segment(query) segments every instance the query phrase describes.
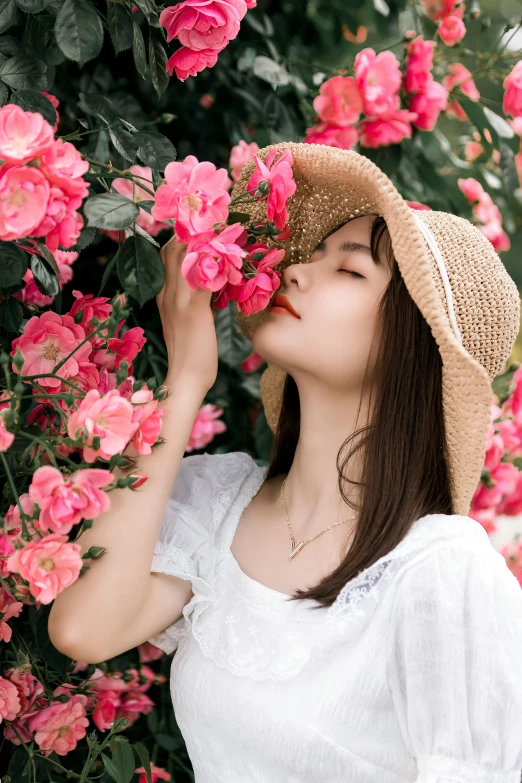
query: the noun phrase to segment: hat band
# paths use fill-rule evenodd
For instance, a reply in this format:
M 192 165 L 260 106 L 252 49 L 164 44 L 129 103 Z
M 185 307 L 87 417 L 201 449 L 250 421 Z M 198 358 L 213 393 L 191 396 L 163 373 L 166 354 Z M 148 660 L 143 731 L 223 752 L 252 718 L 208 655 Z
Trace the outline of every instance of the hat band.
M 453 297 L 444 259 L 433 234 L 416 213 L 413 212 L 414 217 L 426 240 L 435 259 L 442 279 L 448 308 L 448 314 L 451 325 L 458 342 L 462 345 L 463 342 L 461 334 L 457 324 L 453 303 Z

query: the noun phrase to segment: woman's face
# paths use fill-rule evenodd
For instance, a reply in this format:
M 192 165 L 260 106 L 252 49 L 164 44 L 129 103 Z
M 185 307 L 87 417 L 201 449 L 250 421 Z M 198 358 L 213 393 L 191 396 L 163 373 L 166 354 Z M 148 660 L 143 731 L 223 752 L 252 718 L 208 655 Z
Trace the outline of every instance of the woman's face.
M 307 263 L 289 265 L 282 274 L 281 286 L 276 293 L 288 299 L 299 318 L 280 312 L 268 312 L 266 319 L 252 334 L 253 348 L 268 361 L 281 367 L 296 379 L 309 375 L 339 389 L 346 390 L 361 389 L 368 359 L 370 375 L 373 367 L 372 343 L 379 339 L 375 335 L 378 304 L 390 279 L 391 271 L 385 258 L 376 263 L 370 255 L 370 230 L 374 216 L 362 216 L 351 220 L 326 238 L 317 247 Z

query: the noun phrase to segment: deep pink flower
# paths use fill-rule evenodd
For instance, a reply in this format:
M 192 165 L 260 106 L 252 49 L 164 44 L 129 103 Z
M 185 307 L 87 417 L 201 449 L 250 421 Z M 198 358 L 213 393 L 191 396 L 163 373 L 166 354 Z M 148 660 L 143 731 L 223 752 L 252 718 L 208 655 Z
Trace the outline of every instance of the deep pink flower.
M 7 562 L 9 570 L 19 575 L 28 582 L 31 594 L 42 604 L 50 604 L 60 592 L 68 586 L 76 581 L 83 564 L 80 545 L 68 542 L 66 536 L 53 533 L 46 536 L 40 540 L 33 540 L 25 545 L 22 549 L 17 549 Z
M 399 62 L 391 51 L 384 51 L 378 54 L 371 48 L 366 48 L 357 54 L 354 65 L 356 82 L 364 102 L 364 114 L 374 117 L 386 117 L 398 110 L 400 103 L 398 94 L 402 79 Z
M 51 126 L 38 112 L 26 112 L 20 106 L 10 103 L 0 108 L 0 158 L 9 163 L 16 164 L 24 163 L 36 158 L 46 151 L 54 142 L 54 134 Z
M 241 286 L 241 290 L 237 297 L 237 306 L 241 313 L 248 315 L 266 308 L 274 292 L 280 285 L 280 273 L 273 268 L 283 260 L 285 254 L 285 250 L 274 248 L 268 250 L 267 246 L 262 243 L 255 243 L 247 248 L 249 252 L 247 258 L 257 270 L 256 275 L 248 280 Z M 258 254 L 263 254 L 262 260 L 253 260 L 252 257 Z
M 411 124 L 417 117 L 417 113 L 406 110 L 399 110 L 385 118 L 374 120 L 363 120 L 362 125 L 362 134 L 360 140 L 362 146 L 373 148 L 399 143 L 405 138 L 411 138 L 412 131 Z
M 247 190 L 258 188 L 260 181 L 267 181 L 270 186 L 267 205 L 267 217 L 269 221 L 273 221 L 278 229 L 284 229 L 288 221 L 287 201 L 295 193 L 296 184 L 293 178 L 293 157 L 289 149 L 284 149 L 281 155 L 275 160 L 276 155 L 280 150 L 274 147 L 268 154 L 264 162 L 255 154 L 254 159 L 256 167 L 247 185 Z
M 82 317 L 79 323 L 85 331 L 86 336 L 91 334 L 96 327 L 92 323 L 92 318 L 97 318 L 99 322 L 104 321 L 111 315 L 112 307 L 108 297 L 95 297 L 91 294 L 83 295 L 79 290 L 73 290 L 73 294 L 75 300 L 68 314 L 74 318 L 82 312 Z
M 319 94 L 313 99 L 313 106 L 322 121 L 328 124 L 343 127 L 354 125 L 358 120 L 363 108 L 363 100 L 354 77 L 337 75 L 321 83 Z
M 5 452 L 12 444 L 14 440 L 15 435 L 7 430 L 4 424 L 3 418 L 0 414 L 0 452 Z
M 466 27 L 462 19 L 457 16 L 448 16 L 443 19 L 439 25 L 438 29 L 438 33 L 443 42 L 448 46 L 453 46 L 464 38 L 466 31 Z
M 83 739 L 86 735 L 86 731 L 89 724 L 89 720 L 86 715 L 86 705 L 87 697 L 83 694 L 72 694 L 70 699 L 66 702 L 54 701 L 48 706 L 37 712 L 29 721 L 29 729 L 34 736 L 34 740 L 45 756 L 55 752 L 61 756 L 65 756 L 76 748 L 78 740 Z
M 415 94 L 411 99 L 409 110 L 418 114 L 417 118 L 413 121 L 413 125 L 422 130 L 429 131 L 433 131 L 440 113 L 447 108 L 448 98 L 448 91 L 440 84 L 431 78 L 425 85 L 423 90 Z
M 53 533 L 68 534 L 73 526 L 83 519 L 94 519 L 111 506 L 108 494 L 101 490 L 114 480 L 113 474 L 107 470 L 93 469 L 77 471 L 67 478 L 58 470 L 51 466 L 42 466 L 34 472 L 29 491 L 30 498 L 40 507 L 40 527 L 43 532 L 52 531 Z
M 236 223 L 226 227 L 221 233 L 216 234 L 212 231 L 208 231 L 192 238 L 188 244 L 186 254 L 182 262 L 181 271 L 191 289 L 195 290 L 199 287 L 212 291 L 217 291 L 228 282 L 235 284 L 239 283 L 242 278 L 241 270 L 242 260 L 247 253 L 236 241 L 245 233 L 241 223 Z
M 465 7 L 465 3 L 461 3 L 459 7 L 455 8 L 459 0 L 423 0 L 424 9 L 427 16 L 434 21 L 438 21 L 452 15 L 458 16 L 462 19 Z
M 302 143 L 310 143 L 323 144 L 336 147 L 343 149 L 353 149 L 357 143 L 358 137 L 358 133 L 356 127 L 340 127 L 323 123 L 319 123 L 305 130 L 307 134 Z
M 161 25 L 166 29 L 167 41 L 177 38 L 181 44 L 194 51 L 198 51 L 210 49 L 220 51 L 227 45 L 229 41 L 237 36 L 240 26 L 240 22 L 246 13 L 247 7 L 245 0 L 185 0 L 175 5 L 165 8 L 162 12 L 159 19 Z
M 459 188 L 471 203 L 481 200 L 485 192 L 481 184 L 475 178 L 458 178 L 458 184 Z
M 150 767 L 151 769 L 151 779 L 152 783 L 155 783 L 159 780 L 171 781 L 171 775 L 166 770 L 151 763 Z M 147 777 L 146 772 L 143 766 L 134 769 L 135 774 L 139 774 L 140 775 L 138 783 L 147 783 Z M 251 7 L 256 7 L 254 6 L 248 6 Z
M 146 387 L 132 394 L 129 401 L 135 406 L 133 420 L 138 423 L 138 427 L 133 437 L 132 443 L 138 453 L 146 455 L 152 452 L 152 446 L 157 442 L 162 425 L 161 418 L 165 412 L 163 409 L 157 410 L 158 400 L 153 400 L 153 392 Z
M 522 60 L 519 60 L 508 75 L 504 80 L 503 85 L 505 91 L 503 99 L 503 110 L 506 115 L 511 115 L 516 118 L 522 115 Z
M 9 168 L 0 167 L 0 239 L 8 241 L 34 235 L 38 236 L 37 230 L 46 212 L 50 194 L 50 189 L 47 180 L 41 172 L 31 166 L 13 166 Z
M 216 434 L 226 431 L 226 426 L 224 422 L 216 420 L 224 412 L 222 408 L 219 408 L 212 404 L 206 404 L 200 408 L 195 419 L 186 449 L 187 452 L 197 449 L 201 449 L 211 442 Z
M 217 63 L 218 50 L 212 49 L 207 49 L 196 51 L 190 49 L 186 47 L 180 47 L 168 60 L 166 66 L 167 71 L 171 76 L 174 71 L 178 79 L 183 82 L 190 76 L 195 76 L 204 69 L 213 67 Z
M 240 365 L 242 370 L 247 373 L 252 372 L 256 370 L 262 365 L 265 360 L 260 354 L 253 350 L 249 355 Z
M 152 211 L 153 217 L 159 221 L 175 218 L 175 230 L 178 241 L 187 243 L 191 236 L 207 231 L 217 222 L 226 221 L 231 196 L 228 191 L 232 183 L 225 168 L 216 169 L 215 165 L 208 161 L 199 162 L 195 156 L 189 154 L 182 163 L 174 161 L 168 164 L 165 170 L 166 183 L 161 185 L 156 192 L 156 201 Z
M 245 162 L 249 159 L 260 149 L 256 142 L 247 143 L 244 139 L 241 139 L 238 144 L 233 146 L 230 153 L 229 166 L 231 169 L 231 176 L 233 181 L 236 182 L 240 172 Z
M 448 66 L 448 72 L 444 77 L 442 81 L 443 86 L 450 91 L 457 87 L 468 97 L 475 102 L 480 99 L 480 94 L 471 76 L 470 72 L 465 66 L 460 63 L 450 63 Z M 453 116 L 460 121 L 464 121 L 468 119 L 467 114 L 454 97 L 449 103 L 446 112 L 448 116 Z
M 107 459 L 116 454 L 123 452 L 139 425 L 133 421 L 133 408 L 130 402 L 122 397 L 116 389 L 109 392 L 102 397 L 97 389 L 91 389 L 80 403 L 77 410 L 72 413 L 68 423 L 68 433 L 72 439 L 85 438 L 85 444 L 83 450 L 83 458 L 89 463 L 94 462 L 98 457 Z M 100 448 L 96 451 L 92 446 L 94 436 L 100 437 Z
M 48 310 L 39 316 L 34 316 L 25 324 L 23 335 L 13 340 L 11 356 L 19 349 L 24 357 L 24 364 L 22 368 L 22 375 L 36 375 L 54 372 L 56 365 L 72 352 L 74 352 L 56 372 L 59 377 L 37 378 L 40 385 L 51 392 L 61 385 L 61 380 L 77 375 L 80 362 L 87 361 L 91 350 L 89 342 L 79 345 L 85 337 L 85 333 L 82 327 L 74 323 L 74 319 L 67 315 L 62 316 Z
M 129 372 L 132 372 L 132 362 L 144 346 L 147 341 L 145 337 L 143 328 L 139 327 L 133 327 L 124 332 L 120 338 L 119 333 L 124 323 L 123 319 L 118 325 L 114 337 L 109 339 L 107 345 L 109 351 L 115 354 L 114 366 L 107 369 L 119 369 L 121 362 L 125 359 L 129 366 Z
M 431 40 L 425 41 L 421 34 L 407 44 L 406 50 L 407 54 L 407 62 L 404 77 L 404 87 L 407 92 L 417 92 L 425 89 L 427 82 L 432 79 L 431 72 L 433 64 L 433 50 L 435 46 L 435 41 Z

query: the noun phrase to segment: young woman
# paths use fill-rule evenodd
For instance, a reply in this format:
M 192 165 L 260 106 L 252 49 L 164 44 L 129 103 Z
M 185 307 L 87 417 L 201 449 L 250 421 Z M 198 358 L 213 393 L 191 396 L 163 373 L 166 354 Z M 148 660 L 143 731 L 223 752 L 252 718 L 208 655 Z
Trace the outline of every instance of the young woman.
M 158 301 L 169 358 L 163 432 L 166 442 L 137 464 L 149 478 L 138 493 L 123 489 L 111 496 L 111 507 L 80 539 L 83 551 L 95 544 L 108 550 L 82 577 L 58 596 L 50 613 L 49 631 L 56 648 L 78 660 L 98 663 L 148 640 L 174 655 L 171 672 L 172 703 L 199 783 L 519 783 L 522 764 L 522 591 L 480 524 L 466 515 L 482 467 L 491 411 L 490 379 L 506 365 L 517 331 L 521 305 L 517 290 L 486 238 L 466 220 L 441 212 L 414 214 L 382 172 L 356 152 L 289 142 L 298 189 L 289 209 L 293 236 L 274 307 L 240 323 L 268 364 L 261 386 L 264 409 L 275 436 L 273 461 L 263 468 L 246 452 L 183 456 L 194 418 L 217 373 L 217 348 L 209 291 L 191 291 L 179 270 L 186 247 L 173 239 L 161 250 L 167 277 Z M 250 164 L 246 164 L 235 191 L 247 185 Z M 248 205 L 254 219 L 261 207 Z

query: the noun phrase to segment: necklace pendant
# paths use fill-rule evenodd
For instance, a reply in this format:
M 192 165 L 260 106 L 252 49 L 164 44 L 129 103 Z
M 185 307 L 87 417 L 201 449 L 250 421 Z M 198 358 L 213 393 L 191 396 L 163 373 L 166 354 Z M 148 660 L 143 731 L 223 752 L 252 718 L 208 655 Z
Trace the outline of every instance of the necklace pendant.
M 296 546 L 295 541 L 296 540 L 292 538 L 290 550 L 290 559 L 292 559 L 300 550 L 305 544 L 306 542 L 303 541 L 299 542 Z

